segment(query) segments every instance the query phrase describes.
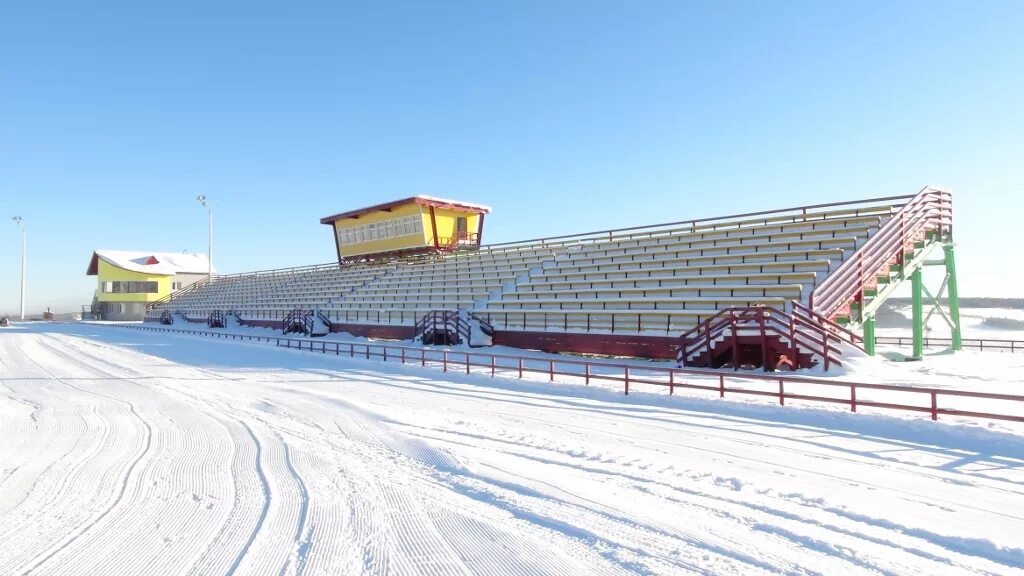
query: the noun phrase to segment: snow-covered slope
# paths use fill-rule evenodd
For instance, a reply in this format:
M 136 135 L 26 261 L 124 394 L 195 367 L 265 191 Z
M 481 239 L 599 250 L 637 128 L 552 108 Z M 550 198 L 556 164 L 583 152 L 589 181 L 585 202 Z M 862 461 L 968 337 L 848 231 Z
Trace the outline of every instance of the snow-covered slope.
M 613 392 L 504 381 L 252 345 L 84 325 L 50 325 L 0 334 L 0 574 L 793 574 L 1024 574 L 1024 506 L 1024 436 L 892 418 L 642 395 L 625 398 Z
M 1024 301 L 1008 300 L 989 302 L 981 299 L 975 300 L 965 299 L 960 309 L 963 338 L 1024 340 Z M 901 299 L 886 303 L 879 312 L 876 333 L 880 336 L 900 336 L 909 337 L 912 329 L 912 307 Z M 951 332 L 941 315 L 936 312 L 931 315 L 926 327 L 927 337 L 948 338 Z

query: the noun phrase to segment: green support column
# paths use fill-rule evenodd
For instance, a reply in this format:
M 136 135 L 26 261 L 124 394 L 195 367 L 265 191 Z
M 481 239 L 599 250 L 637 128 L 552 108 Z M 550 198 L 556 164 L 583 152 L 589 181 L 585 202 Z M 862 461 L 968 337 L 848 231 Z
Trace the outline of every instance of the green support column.
M 875 349 L 876 344 L 875 333 L 875 319 L 873 315 L 863 321 L 863 334 L 865 351 L 869 356 L 874 356 L 876 352 Z
M 923 305 L 923 291 L 922 272 L 919 266 L 911 276 L 913 305 L 912 310 L 913 336 L 913 350 L 912 359 L 920 359 L 923 357 L 924 344 Z
M 946 272 L 948 280 L 947 284 L 949 305 L 950 319 L 954 325 L 952 331 L 952 350 L 957 351 L 962 350 L 962 338 L 960 320 L 957 279 L 956 272 L 954 252 L 954 248 L 952 244 L 946 244 L 944 248 Z

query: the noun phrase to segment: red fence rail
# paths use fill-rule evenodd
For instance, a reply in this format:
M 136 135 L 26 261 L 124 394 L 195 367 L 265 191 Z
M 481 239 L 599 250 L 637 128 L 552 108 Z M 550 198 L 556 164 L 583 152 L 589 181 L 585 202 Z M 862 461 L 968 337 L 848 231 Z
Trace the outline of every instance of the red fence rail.
M 1024 341 L 1004 339 L 977 339 L 967 338 L 962 340 L 962 344 L 965 349 L 972 349 L 980 351 L 1007 351 L 1012 353 L 1019 352 L 1024 352 Z M 876 336 L 876 344 L 885 345 L 907 346 L 913 343 L 913 337 L 894 337 Z M 925 348 L 946 347 L 952 347 L 952 338 L 943 338 L 925 337 L 924 342 Z
M 631 386 L 648 385 L 667 389 L 670 396 L 678 389 L 716 393 L 723 399 L 727 394 L 775 398 L 783 406 L 788 399 L 846 405 L 852 413 L 863 407 L 930 414 L 931 420 L 937 420 L 940 415 L 1024 422 L 1024 395 L 977 392 L 942 388 L 863 383 L 830 379 L 712 371 L 569 359 L 544 358 L 357 342 L 330 341 L 195 330 L 179 330 L 139 325 L 108 325 L 145 331 L 204 336 L 224 339 L 274 343 L 276 346 L 319 353 L 437 367 L 446 372 L 457 370 L 461 372 L 522 379 L 529 374 L 546 376 L 553 383 L 555 376 L 575 378 L 588 385 L 594 382 L 621 383 L 625 394 L 629 394 Z M 998 408 L 1015 407 L 1014 411 L 993 411 L 950 407 L 943 401 L 966 399 L 999 403 Z M 924 401 L 919 403 L 865 397 L 865 392 L 898 392 Z M 820 388 L 842 391 L 838 396 L 821 396 Z M 771 388 L 754 389 L 758 385 Z M 738 388 L 735 383 L 747 384 Z

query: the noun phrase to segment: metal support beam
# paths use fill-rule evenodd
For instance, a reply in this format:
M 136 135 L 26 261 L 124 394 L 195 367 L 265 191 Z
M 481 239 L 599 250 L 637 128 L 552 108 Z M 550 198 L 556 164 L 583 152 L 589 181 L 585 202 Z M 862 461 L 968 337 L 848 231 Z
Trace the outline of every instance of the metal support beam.
M 944 246 L 949 304 L 949 316 L 952 323 L 952 350 L 957 351 L 962 350 L 962 338 L 959 307 L 958 290 L 954 252 L 954 247 L 952 243 L 948 243 Z
M 864 318 L 863 325 L 863 335 L 865 352 L 870 356 L 875 356 L 876 352 L 875 323 L 875 316 Z
M 913 346 L 912 359 L 919 359 L 923 358 L 924 342 L 923 292 L 923 285 L 921 268 L 917 267 L 913 272 L 911 276 L 912 290 L 912 312 L 913 334 Z

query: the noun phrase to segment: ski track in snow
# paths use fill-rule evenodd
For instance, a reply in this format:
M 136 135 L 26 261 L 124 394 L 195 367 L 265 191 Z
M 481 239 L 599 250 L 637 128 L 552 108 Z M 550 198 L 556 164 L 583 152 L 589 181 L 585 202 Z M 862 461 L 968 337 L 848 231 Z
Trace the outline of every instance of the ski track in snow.
M 489 379 L 249 345 L 73 325 L 51 325 L 0 334 L 0 543 L 0 574 L 408 574 L 413 575 L 614 574 L 929 574 L 1024 575 L 1024 437 L 1010 434 L 947 430 L 934 441 L 923 441 L 919 423 L 873 417 L 880 429 L 870 432 L 830 428 L 834 414 L 815 425 L 800 410 L 782 409 L 761 417 L 700 409 L 680 398 L 626 401 L 612 394 L 576 398 L 527 383 L 496 384 Z

